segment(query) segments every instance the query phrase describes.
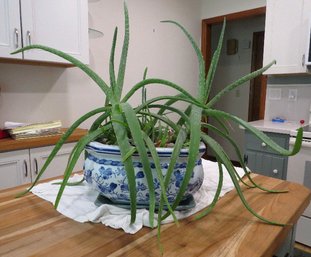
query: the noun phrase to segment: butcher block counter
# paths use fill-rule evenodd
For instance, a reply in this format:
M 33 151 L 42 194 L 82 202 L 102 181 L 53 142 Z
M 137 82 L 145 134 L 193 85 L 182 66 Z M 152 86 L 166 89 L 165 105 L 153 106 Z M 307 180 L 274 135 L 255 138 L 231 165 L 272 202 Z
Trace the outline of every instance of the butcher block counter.
M 27 139 L 15 140 L 11 138 L 8 138 L 0 139 L 0 152 L 4 152 L 8 151 L 19 150 L 29 148 L 33 148 L 51 145 L 53 145 L 57 143 L 61 136 L 62 135 L 54 135 L 52 136 L 39 137 L 35 138 Z M 77 128 L 67 140 L 66 142 L 68 143 L 77 141 L 87 133 L 87 129 L 83 129 Z M 67 130 L 63 127 L 62 132 L 64 132 Z
M 192 257 L 196 256 L 221 257 L 236 256 L 241 257 L 272 256 L 279 248 L 310 201 L 310 190 L 301 185 L 255 174 L 254 179 L 258 183 L 272 189 L 288 189 L 290 193 L 270 194 L 254 189 L 243 189 L 246 198 L 253 209 L 266 218 L 288 224 L 284 227 L 269 225 L 260 221 L 246 210 L 234 190 L 222 197 L 210 215 L 198 221 L 192 221 L 193 217 L 182 220 L 178 228 L 173 224 L 164 225 L 162 231 L 162 241 L 164 249 L 164 256 Z M 14 198 L 24 187 L 18 187 L 0 192 L 0 256 L 18 257 L 31 256 L 54 256 L 61 257 L 76 256 L 123 256 L 160 256 L 160 252 L 157 244 L 156 229 L 144 228 L 134 235 L 127 234 L 120 230 L 112 229 L 101 224 L 85 223 L 78 223 L 58 213 L 49 202 L 43 200 L 32 194 L 27 195 L 21 198 Z

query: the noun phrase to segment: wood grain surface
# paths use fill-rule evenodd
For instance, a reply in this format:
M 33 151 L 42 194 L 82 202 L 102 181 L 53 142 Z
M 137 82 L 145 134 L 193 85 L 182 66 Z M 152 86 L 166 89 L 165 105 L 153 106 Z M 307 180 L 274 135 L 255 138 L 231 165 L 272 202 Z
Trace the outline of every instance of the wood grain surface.
M 243 206 L 234 189 L 223 197 L 222 197 L 211 214 L 201 220 L 193 221 L 193 216 L 181 221 L 179 228 L 172 224 L 163 225 L 162 241 L 164 249 L 164 256 L 172 257 L 176 256 L 180 257 L 185 256 L 189 257 L 196 256 L 222 257 L 235 256 L 242 257 L 271 256 L 279 247 L 310 201 L 310 190 L 300 185 L 255 174 L 255 181 L 272 189 L 289 189 L 289 193 L 271 194 L 254 189 L 243 189 L 246 198 L 251 206 L 259 213 L 267 218 L 288 224 L 285 228 L 266 224 L 253 217 Z M 0 191 L 0 256 L 18 257 L 29 256 L 56 256 L 60 257 L 79 256 L 134 256 L 161 256 L 157 243 L 156 230 L 145 228 L 133 235 L 126 234 L 122 231 L 113 229 L 100 224 L 86 223 L 78 223 L 58 213 L 51 204 L 31 194 L 18 199 L 14 196 L 23 189 L 21 187 Z
M 56 144 L 59 139 L 60 139 L 60 135 L 56 135 L 54 136 L 50 136 L 42 137 L 27 139 L 15 140 L 11 138 L 8 138 L 0 139 L 0 152 L 10 151 L 31 148 L 46 146 Z M 82 136 L 86 135 L 87 131 L 86 129 L 79 129 L 78 127 L 68 139 L 66 142 L 74 142 L 79 140 Z M 66 129 L 62 129 L 63 133 Z

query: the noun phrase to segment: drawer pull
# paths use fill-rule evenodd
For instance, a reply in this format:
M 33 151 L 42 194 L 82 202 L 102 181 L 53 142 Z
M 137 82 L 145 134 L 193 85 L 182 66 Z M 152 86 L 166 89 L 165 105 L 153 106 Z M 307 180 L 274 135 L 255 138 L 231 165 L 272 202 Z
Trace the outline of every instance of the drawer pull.
M 28 45 L 31 45 L 32 43 L 31 32 L 29 31 L 28 30 L 26 34 L 27 34 L 28 41 Z
M 278 174 L 278 170 L 276 169 L 274 169 L 273 172 L 274 174 Z
M 36 158 L 34 158 L 35 170 L 35 174 L 38 175 L 38 162 Z
M 24 176 L 27 177 L 28 177 L 28 166 L 26 161 L 25 159 L 23 163 L 24 165 Z
M 15 41 L 15 48 L 16 50 L 19 46 L 19 32 L 17 28 L 14 29 Z
M 262 142 L 261 146 L 264 147 L 268 146 L 265 144 L 267 143 Z

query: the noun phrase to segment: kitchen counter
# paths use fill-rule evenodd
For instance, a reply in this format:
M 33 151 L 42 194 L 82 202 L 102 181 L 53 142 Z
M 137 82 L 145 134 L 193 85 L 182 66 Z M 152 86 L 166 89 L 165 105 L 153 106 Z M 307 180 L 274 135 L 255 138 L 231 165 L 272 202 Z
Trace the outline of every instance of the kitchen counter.
M 182 220 L 178 228 L 173 224 L 164 225 L 162 229 L 162 241 L 164 248 L 164 256 L 210 256 L 224 257 L 231 256 L 272 256 L 282 244 L 291 229 L 310 202 L 310 190 L 299 184 L 254 174 L 255 181 L 260 184 L 272 189 L 289 189 L 289 193 L 275 194 L 269 194 L 256 189 L 243 189 L 246 199 L 255 210 L 266 218 L 289 224 L 283 227 L 270 225 L 261 222 L 246 210 L 234 190 L 222 197 L 213 211 L 206 217 L 197 221 L 192 221 L 192 217 Z M 16 199 L 15 195 L 22 190 L 22 186 L 0 192 L 0 256 L 24 256 L 55 256 L 59 257 L 76 256 L 131 256 L 135 257 L 142 256 L 160 256 L 156 235 L 157 231 L 145 228 L 133 235 L 127 234 L 120 230 L 112 229 L 101 224 L 85 223 L 78 223 L 58 213 L 49 202 L 43 200 L 32 194 Z
M 56 136 L 36 137 L 38 138 L 25 139 L 17 140 L 10 138 L 8 138 L 0 139 L 0 152 L 10 151 L 31 148 L 53 145 L 57 143 L 61 136 L 62 135 L 54 135 Z M 68 139 L 66 142 L 68 143 L 77 141 L 87 133 L 87 129 L 81 129 L 77 128 Z M 62 129 L 63 133 L 66 129 Z
M 286 121 L 283 123 L 274 122 L 266 120 L 259 120 L 255 121 L 249 122 L 249 124 L 255 127 L 260 130 L 265 132 L 269 132 L 285 134 L 289 134 L 297 129 L 301 126 L 298 122 L 294 122 Z

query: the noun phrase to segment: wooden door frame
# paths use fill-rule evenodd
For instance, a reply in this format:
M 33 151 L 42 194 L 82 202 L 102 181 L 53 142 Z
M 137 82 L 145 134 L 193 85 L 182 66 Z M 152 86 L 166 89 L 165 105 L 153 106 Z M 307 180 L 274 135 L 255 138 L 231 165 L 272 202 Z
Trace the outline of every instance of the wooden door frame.
M 205 68 L 207 72 L 210 65 L 210 64 L 212 56 L 211 47 L 211 32 L 212 25 L 218 24 L 223 22 L 226 17 L 226 21 L 239 20 L 258 16 L 265 15 L 266 11 L 266 7 L 264 6 L 265 7 L 261 7 L 244 11 L 228 14 L 211 18 L 205 19 L 202 20 L 201 37 L 201 48 L 202 52 L 205 62 Z

